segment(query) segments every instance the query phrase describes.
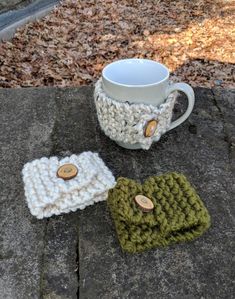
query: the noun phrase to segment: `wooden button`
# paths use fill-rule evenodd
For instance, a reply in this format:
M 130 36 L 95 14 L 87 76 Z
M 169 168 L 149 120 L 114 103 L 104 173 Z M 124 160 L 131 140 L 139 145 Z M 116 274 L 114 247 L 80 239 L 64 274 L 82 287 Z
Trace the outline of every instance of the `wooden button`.
M 147 137 L 152 137 L 154 134 L 156 130 L 158 122 L 156 120 L 152 120 L 148 122 L 145 128 L 144 136 Z
M 154 207 L 153 203 L 149 198 L 142 195 L 138 195 L 135 197 L 135 201 L 144 212 L 148 212 L 152 211 Z
M 60 167 L 59 168 L 57 172 L 57 176 L 65 180 L 69 180 L 75 177 L 76 177 L 76 176 L 78 172 L 78 170 L 76 166 L 72 164 L 65 164 Z

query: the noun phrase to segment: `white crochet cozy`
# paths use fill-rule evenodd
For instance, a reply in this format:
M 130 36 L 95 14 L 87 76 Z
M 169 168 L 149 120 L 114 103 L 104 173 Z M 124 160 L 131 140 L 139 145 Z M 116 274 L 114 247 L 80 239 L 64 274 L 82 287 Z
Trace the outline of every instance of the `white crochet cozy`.
M 60 160 L 56 157 L 47 158 L 45 157 L 25 164 L 22 171 L 25 191 L 26 200 L 31 213 L 39 219 L 52 216 L 53 214 L 58 215 L 62 213 L 67 213 L 79 209 L 83 209 L 88 206 L 100 201 L 106 200 L 109 189 L 114 187 L 115 183 L 115 179 L 111 172 L 104 163 L 97 153 L 88 152 L 84 152 L 79 155 L 73 155 Z M 74 164 L 78 170 L 77 176 L 69 180 L 65 180 L 57 176 L 57 171 L 60 166 L 70 163 Z
M 152 105 L 142 104 L 131 104 L 123 98 L 122 102 L 112 99 L 104 92 L 102 84 L 102 79 L 100 79 L 96 82 L 94 96 L 97 114 L 101 128 L 107 136 L 113 140 L 131 144 L 139 143 L 143 149 L 149 149 L 153 141 L 158 141 L 163 134 L 169 129 L 171 122 L 172 114 L 177 94 L 175 93 L 170 94 L 164 103 L 157 107 Z M 156 120 L 158 123 L 155 133 L 150 137 L 146 137 L 144 134 L 146 124 L 152 120 Z

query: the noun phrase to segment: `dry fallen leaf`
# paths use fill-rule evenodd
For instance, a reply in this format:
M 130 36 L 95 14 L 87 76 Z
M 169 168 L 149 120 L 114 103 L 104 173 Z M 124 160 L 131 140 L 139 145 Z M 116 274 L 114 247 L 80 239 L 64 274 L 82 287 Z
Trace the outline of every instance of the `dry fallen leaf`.
M 153 59 L 166 64 L 172 72 L 172 78 L 177 81 L 184 81 L 196 86 L 203 86 L 208 87 L 217 86 L 230 87 L 234 86 L 234 73 L 235 53 L 234 49 L 235 37 L 234 0 L 196 0 L 192 1 L 174 0 L 157 1 L 153 0 L 127 0 L 119 1 L 111 0 L 103 1 L 99 0 L 79 1 L 64 0 L 54 11 L 41 20 L 34 23 L 30 23 L 19 29 L 11 41 L 0 43 L 0 87 L 51 86 L 77 86 L 85 84 L 93 84 L 100 75 L 103 67 L 108 63 L 114 60 L 129 57 L 137 57 Z

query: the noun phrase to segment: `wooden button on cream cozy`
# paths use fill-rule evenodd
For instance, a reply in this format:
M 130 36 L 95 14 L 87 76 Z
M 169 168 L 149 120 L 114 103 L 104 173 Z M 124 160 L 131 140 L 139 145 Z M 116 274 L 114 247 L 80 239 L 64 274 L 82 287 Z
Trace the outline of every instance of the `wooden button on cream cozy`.
M 61 178 L 65 180 L 69 180 L 73 178 L 77 175 L 78 171 L 77 167 L 73 164 L 65 164 L 60 167 L 59 168 L 57 172 L 57 176 L 60 178 Z
M 144 136 L 147 137 L 152 137 L 154 134 L 156 130 L 158 122 L 156 120 L 152 120 L 148 122 L 145 128 Z
M 135 198 L 136 203 L 138 204 L 141 209 L 145 212 L 149 212 L 153 210 L 154 206 L 152 201 L 149 198 L 142 195 L 137 195 Z

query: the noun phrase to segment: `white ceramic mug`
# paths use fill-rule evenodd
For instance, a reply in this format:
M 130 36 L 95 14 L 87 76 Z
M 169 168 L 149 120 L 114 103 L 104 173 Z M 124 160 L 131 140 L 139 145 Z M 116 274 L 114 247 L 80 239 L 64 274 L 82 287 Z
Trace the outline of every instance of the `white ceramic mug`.
M 188 118 L 193 109 L 195 99 L 194 92 L 190 85 L 183 83 L 170 84 L 169 77 L 169 71 L 167 67 L 160 63 L 151 60 L 143 59 L 137 59 L 124 59 L 113 62 L 105 67 L 102 72 L 102 77 L 103 89 L 108 96 L 118 101 L 134 103 L 152 104 L 150 105 L 158 106 L 165 101 L 170 94 L 175 91 L 181 91 L 186 94 L 188 101 L 188 106 L 186 112 L 176 120 L 170 123 L 168 131 L 178 126 Z M 128 145 L 118 143 L 122 146 L 129 148 L 139 148 L 138 146 Z

